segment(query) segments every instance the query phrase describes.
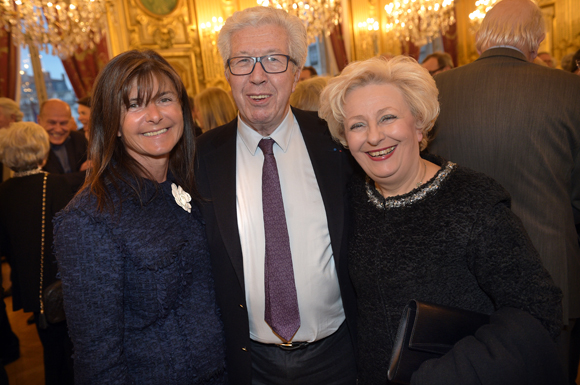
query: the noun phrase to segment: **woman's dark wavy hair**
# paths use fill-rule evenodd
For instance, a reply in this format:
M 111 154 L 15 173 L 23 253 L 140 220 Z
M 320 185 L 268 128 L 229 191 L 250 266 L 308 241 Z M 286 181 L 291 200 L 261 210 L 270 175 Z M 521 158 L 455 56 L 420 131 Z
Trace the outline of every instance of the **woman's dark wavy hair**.
M 152 176 L 145 170 L 143 166 L 128 154 L 122 141 L 118 134 L 122 125 L 123 113 L 129 106 L 129 98 L 133 84 L 137 85 L 138 101 L 147 104 L 158 96 L 153 94 L 154 78 L 158 81 L 159 87 L 168 81 L 174 86 L 180 101 L 184 124 L 183 135 L 170 153 L 169 162 L 169 169 L 179 185 L 197 200 L 199 195 L 195 186 L 194 171 L 195 144 L 194 135 L 194 125 L 186 91 L 180 77 L 166 60 L 159 54 L 151 50 L 141 51 L 133 50 L 118 55 L 109 62 L 98 76 L 91 100 L 91 117 L 88 156 L 92 163 L 92 168 L 88 171 L 86 180 L 81 190 L 88 189 L 97 199 L 99 212 L 106 208 L 113 210 L 112 201 L 108 187 L 109 183 L 119 192 L 119 183 L 126 183 L 141 200 L 141 189 L 145 178 L 153 180 Z

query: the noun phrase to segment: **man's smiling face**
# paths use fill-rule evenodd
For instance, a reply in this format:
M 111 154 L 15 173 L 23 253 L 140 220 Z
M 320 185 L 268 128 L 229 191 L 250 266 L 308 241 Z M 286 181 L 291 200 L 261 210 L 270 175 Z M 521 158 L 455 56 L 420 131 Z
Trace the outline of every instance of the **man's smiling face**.
M 62 145 L 68 137 L 70 133 L 69 124 L 70 118 L 72 120 L 70 108 L 66 103 L 60 100 L 48 100 L 45 104 L 39 117 L 39 124 L 48 132 L 50 143 L 56 145 Z
M 233 75 L 226 68 L 226 75 L 232 89 L 232 93 L 243 121 L 255 130 L 265 136 L 270 135 L 283 120 L 288 112 L 290 95 L 294 90 L 298 79 L 299 73 L 293 63 L 289 61 L 287 70 L 283 73 L 271 74 L 266 73 L 260 63 L 256 63 L 253 71 L 250 75 L 237 76 Z M 288 37 L 284 28 L 276 25 L 266 25 L 259 27 L 247 27 L 233 34 L 231 41 L 231 57 L 245 56 L 258 57 L 270 54 L 281 54 L 288 55 Z

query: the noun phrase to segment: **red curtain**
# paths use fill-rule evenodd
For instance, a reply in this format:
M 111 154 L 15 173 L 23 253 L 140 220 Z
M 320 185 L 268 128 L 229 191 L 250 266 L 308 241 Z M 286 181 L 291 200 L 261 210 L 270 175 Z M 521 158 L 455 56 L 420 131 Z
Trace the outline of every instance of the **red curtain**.
M 109 55 L 105 36 L 103 36 L 100 42 L 94 48 L 84 50 L 80 49 L 72 56 L 62 61 L 76 95 L 79 99 L 84 97 L 90 95 L 96 78 L 101 69 L 109 62 Z
M 420 52 L 421 47 L 419 46 L 414 45 L 413 43 L 409 41 L 410 42 L 401 43 L 401 48 L 403 55 L 407 55 L 413 58 L 418 61 L 419 60 Z
M 336 61 L 337 66 L 340 73 L 348 64 L 348 60 L 345 46 L 343 37 L 341 24 L 337 24 L 333 29 L 330 35 L 330 38 Z
M 19 47 L 13 44 L 13 39 L 9 33 L 4 28 L 0 28 L 0 68 L 2 69 L 0 72 L 0 97 L 6 97 L 15 100 L 16 96 L 16 86 L 19 67 L 18 66 L 18 55 Z

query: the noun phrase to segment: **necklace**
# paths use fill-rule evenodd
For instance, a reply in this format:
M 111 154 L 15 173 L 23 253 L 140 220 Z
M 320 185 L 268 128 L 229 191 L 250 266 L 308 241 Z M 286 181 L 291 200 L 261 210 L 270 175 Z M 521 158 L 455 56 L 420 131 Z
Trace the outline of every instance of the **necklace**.
M 421 160 L 422 163 L 424 167 L 423 174 L 421 177 L 421 178 L 417 184 L 416 183 L 416 188 L 420 187 L 423 183 L 424 182 L 422 182 L 426 174 L 426 165 L 425 161 Z
M 31 175 L 43 173 L 44 171 L 40 168 L 42 167 L 38 167 L 38 168 L 30 170 L 18 172 L 13 173 L 13 177 L 23 177 Z
M 368 202 L 372 203 L 375 207 L 382 210 L 393 209 L 409 206 L 424 199 L 424 198 L 438 190 L 440 186 L 453 170 L 457 167 L 455 163 L 447 161 L 431 180 L 426 182 L 423 188 L 414 192 L 413 195 L 409 193 L 393 197 L 386 198 L 381 195 L 380 191 L 376 186 L 373 180 L 367 175 L 366 177 L 365 188 L 366 194 L 368 198 Z

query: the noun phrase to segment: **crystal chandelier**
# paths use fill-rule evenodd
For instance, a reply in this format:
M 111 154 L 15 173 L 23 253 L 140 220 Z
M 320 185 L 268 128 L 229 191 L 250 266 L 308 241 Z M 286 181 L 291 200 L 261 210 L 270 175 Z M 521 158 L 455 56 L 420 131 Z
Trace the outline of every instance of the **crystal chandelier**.
M 487 13 L 495 4 L 499 0 L 477 0 L 475 3 L 476 8 L 474 12 L 470 13 L 469 16 L 472 27 L 472 31 L 475 32 L 479 29 L 484 18 Z
M 422 46 L 430 42 L 440 34 L 444 34 L 455 21 L 453 9 L 453 0 L 396 0 L 384 7 L 387 14 L 387 23 L 385 27 L 387 31 L 393 31 L 398 39 L 402 41 L 411 42 L 417 46 Z
M 48 53 L 48 45 L 52 46 L 53 53 L 63 58 L 71 56 L 77 48 L 87 49 L 92 47 L 99 42 L 106 27 L 106 9 L 104 0 L 67 0 L 63 1 L 37 0 L 0 0 L 1 26 L 11 33 L 17 44 L 31 44 Z
M 304 24 L 307 30 L 308 44 L 315 43 L 317 37 L 323 34 L 329 35 L 335 25 L 338 25 L 341 19 L 341 11 L 340 0 L 307 0 L 296 2 L 289 0 L 257 0 L 258 5 L 281 9 L 300 18 Z
M 207 64 L 205 70 L 205 77 L 206 85 L 216 79 L 224 77 L 223 62 L 220 54 L 217 48 L 217 39 L 220 31 L 224 24 L 224 18 L 214 16 L 211 21 L 209 21 L 200 24 L 199 28 L 200 34 L 201 54 L 205 63 Z

